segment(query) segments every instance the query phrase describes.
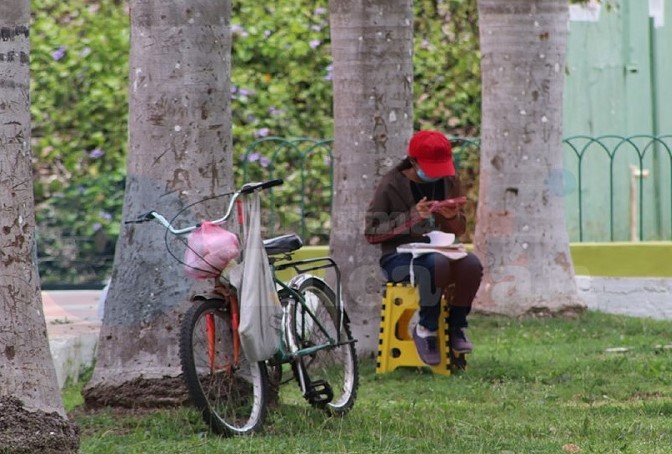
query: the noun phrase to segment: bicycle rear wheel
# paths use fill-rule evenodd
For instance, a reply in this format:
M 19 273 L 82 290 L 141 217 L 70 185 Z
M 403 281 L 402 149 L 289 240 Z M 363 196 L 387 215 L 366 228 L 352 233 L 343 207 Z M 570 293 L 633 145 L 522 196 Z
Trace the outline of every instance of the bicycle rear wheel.
M 191 307 L 185 314 L 182 324 L 180 340 L 180 352 L 181 364 L 186 384 L 193 402 L 201 412 L 205 421 L 215 433 L 227 436 L 252 433 L 261 429 L 267 412 L 267 371 L 264 362 L 249 362 L 240 348 L 236 359 L 234 353 L 234 337 L 231 318 L 228 306 L 223 300 L 205 300 Z
M 305 299 L 305 304 L 295 303 L 289 313 L 289 326 L 295 341 L 300 349 L 322 346 L 326 346 L 298 359 L 294 365 L 294 370 L 297 380 L 301 380 L 300 375 L 305 372 L 312 386 L 313 393 L 305 396 L 309 403 L 315 407 L 323 409 L 331 415 L 343 415 L 351 409 L 355 401 L 358 385 L 358 367 L 355 347 L 349 326 L 349 321 L 345 312 L 341 312 L 333 290 L 320 279 L 310 277 L 300 283 L 297 290 Z

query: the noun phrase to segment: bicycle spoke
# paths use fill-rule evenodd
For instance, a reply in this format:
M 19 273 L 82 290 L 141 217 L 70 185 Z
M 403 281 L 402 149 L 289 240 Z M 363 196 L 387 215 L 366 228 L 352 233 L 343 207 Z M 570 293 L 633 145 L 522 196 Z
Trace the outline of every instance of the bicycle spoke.
M 184 376 L 194 403 L 202 412 L 205 420 L 215 432 L 226 435 L 250 433 L 260 429 L 266 413 L 266 369 L 263 363 L 250 363 L 241 352 L 236 352 L 232 322 L 228 312 L 222 310 L 222 301 L 206 301 L 196 306 L 186 313 L 181 338 L 181 354 Z

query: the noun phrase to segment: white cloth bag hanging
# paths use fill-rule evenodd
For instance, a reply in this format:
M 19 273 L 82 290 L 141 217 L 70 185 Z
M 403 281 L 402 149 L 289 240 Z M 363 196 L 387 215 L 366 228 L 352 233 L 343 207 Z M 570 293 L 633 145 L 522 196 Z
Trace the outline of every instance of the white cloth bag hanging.
M 244 237 L 245 241 L 242 269 L 242 277 L 238 290 L 240 313 L 239 335 L 243 351 L 250 362 L 264 361 L 272 357 L 279 350 L 281 319 L 281 305 L 275 289 L 275 284 L 261 236 L 260 225 L 260 194 L 256 192 L 246 197 Z

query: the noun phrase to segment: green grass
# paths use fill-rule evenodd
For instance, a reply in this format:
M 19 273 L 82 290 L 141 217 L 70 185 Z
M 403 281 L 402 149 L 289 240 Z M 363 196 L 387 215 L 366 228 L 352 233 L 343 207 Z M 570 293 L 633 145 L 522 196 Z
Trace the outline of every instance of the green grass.
M 470 335 L 476 346 L 466 372 L 449 377 L 435 376 L 423 370 L 403 369 L 377 376 L 373 360 L 362 362 L 359 396 L 353 411 L 342 419 L 330 419 L 308 406 L 294 390 L 294 383 L 286 384 L 281 391 L 283 398 L 281 405 L 271 412 L 263 433 L 252 437 L 221 439 L 208 432 L 197 413 L 188 409 L 121 414 L 112 410 L 91 414 L 75 410 L 71 415 L 82 430 L 81 453 L 381 453 L 564 453 L 574 444 L 584 453 L 668 453 L 672 443 L 672 350 L 664 347 L 672 343 L 672 323 L 589 312 L 577 320 L 544 319 L 520 321 L 480 316 L 472 317 Z M 78 386 L 70 386 L 64 392 L 67 410 L 82 404 Z M 628 348 L 628 352 L 609 352 L 614 347 Z

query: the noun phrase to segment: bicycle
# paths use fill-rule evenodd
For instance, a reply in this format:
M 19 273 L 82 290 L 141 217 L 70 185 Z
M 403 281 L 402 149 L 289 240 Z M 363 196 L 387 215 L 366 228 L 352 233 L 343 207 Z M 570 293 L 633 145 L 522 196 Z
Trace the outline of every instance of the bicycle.
M 334 416 L 343 416 L 353 407 L 357 392 L 359 376 L 356 352 L 347 314 L 341 300 L 340 273 L 338 266 L 330 256 L 292 261 L 292 255 L 304 245 L 295 233 L 263 240 L 282 309 L 278 350 L 270 360 L 259 362 L 248 361 L 238 339 L 239 306 L 236 290 L 224 272 L 216 277 L 209 292 L 192 296 L 193 304 L 185 314 L 181 324 L 179 350 L 182 373 L 192 401 L 202 414 L 204 420 L 214 432 L 226 436 L 249 434 L 260 431 L 265 421 L 270 400 L 274 398 L 282 383 L 283 365 L 288 364 L 291 377 L 297 381 L 303 396 L 309 404 Z M 231 198 L 224 215 L 212 223 L 223 224 L 230 218 L 235 204 L 241 210 L 241 197 L 282 184 L 282 180 L 270 180 L 264 182 L 247 184 L 230 194 Z M 182 236 L 194 231 L 200 224 L 177 229 L 159 212 L 150 211 L 127 223 L 159 222 L 173 235 Z M 328 269 L 333 270 L 336 280 L 335 291 L 322 279 L 309 273 Z M 286 283 L 277 277 L 277 272 L 292 268 L 297 274 Z

